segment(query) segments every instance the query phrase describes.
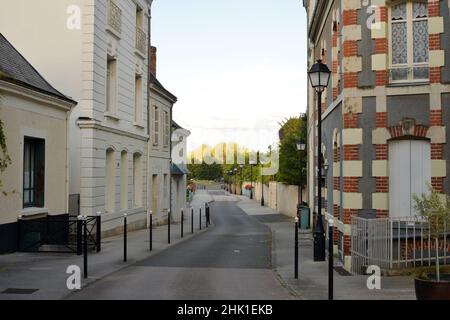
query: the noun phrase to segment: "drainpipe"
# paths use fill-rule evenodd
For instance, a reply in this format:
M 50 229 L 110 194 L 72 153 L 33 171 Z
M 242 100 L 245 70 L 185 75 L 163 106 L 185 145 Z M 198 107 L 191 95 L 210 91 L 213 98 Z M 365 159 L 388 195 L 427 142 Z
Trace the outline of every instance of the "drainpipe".
M 150 200 L 151 196 L 149 193 L 150 188 L 149 159 L 150 147 L 149 149 L 150 137 L 151 110 L 150 97 L 150 71 L 151 39 L 151 8 L 152 2 L 150 2 L 148 12 L 148 31 L 147 29 L 148 35 L 148 45 L 147 51 L 148 49 L 147 57 L 148 61 L 147 70 L 147 124 L 147 133 L 148 137 L 147 144 L 147 153 L 146 157 L 147 175 L 147 180 L 146 182 L 147 186 L 146 190 L 147 198 L 147 212 L 150 208 Z

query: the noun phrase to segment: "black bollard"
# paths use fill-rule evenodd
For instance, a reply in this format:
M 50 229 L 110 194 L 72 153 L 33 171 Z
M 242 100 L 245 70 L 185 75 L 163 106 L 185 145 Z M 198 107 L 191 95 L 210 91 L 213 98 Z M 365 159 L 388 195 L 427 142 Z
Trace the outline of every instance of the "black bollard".
M 87 278 L 88 276 L 88 256 L 87 235 L 88 231 L 87 230 L 87 219 L 85 215 L 84 217 L 83 225 L 84 227 L 83 242 L 84 260 L 83 258 L 84 272 L 84 278 Z
M 150 219 L 149 224 L 149 248 L 151 252 L 152 250 L 152 213 L 150 210 L 149 221 Z
M 199 230 L 201 230 L 201 208 L 199 208 Z
M 208 216 L 209 208 L 208 203 L 205 203 L 205 225 L 207 229 L 208 227 Z
M 195 209 L 191 208 L 191 232 L 193 235 L 194 231 L 194 220 L 193 222 L 194 218 L 194 210 Z
M 168 210 L 168 244 L 170 244 L 170 222 L 171 224 L 170 219 L 170 210 Z
M 97 252 L 100 252 L 101 250 L 101 212 L 97 212 L 96 221 L 96 248 Z
M 333 283 L 333 261 L 334 257 L 333 252 L 333 219 L 330 219 L 329 222 L 329 250 L 329 266 L 328 270 L 329 274 L 329 288 L 328 292 L 329 300 L 333 300 L 333 290 L 334 292 Z
M 182 208 L 181 211 L 181 238 L 183 238 L 183 233 L 184 229 L 183 231 L 184 219 L 184 213 Z
M 294 275 L 295 279 L 298 279 L 298 217 L 296 217 L 295 222 L 295 226 L 294 230 L 295 234 L 295 242 L 294 257 L 295 261 L 294 262 L 295 266 L 294 267 Z
M 83 253 L 82 240 L 83 242 L 83 218 L 80 214 L 78 217 L 77 224 L 77 255 L 82 255 Z
M 126 262 L 127 260 L 127 214 L 124 214 L 124 228 L 123 232 L 124 236 L 123 251 L 123 261 Z

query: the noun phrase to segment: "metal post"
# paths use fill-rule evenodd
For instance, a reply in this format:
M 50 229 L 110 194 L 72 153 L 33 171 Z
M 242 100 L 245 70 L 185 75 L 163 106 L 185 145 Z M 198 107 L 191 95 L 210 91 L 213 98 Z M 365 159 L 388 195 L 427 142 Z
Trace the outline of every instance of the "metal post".
M 205 203 L 205 225 L 207 229 L 208 227 L 208 218 L 209 208 L 208 203 Z
M 334 220 L 330 218 L 328 222 L 329 226 L 329 242 L 328 249 L 329 253 L 328 274 L 329 272 L 328 296 L 329 300 L 333 300 L 333 257 L 334 259 L 333 250 L 333 224 Z
M 149 248 L 151 252 L 152 250 L 152 237 L 153 239 L 152 234 L 152 211 L 150 211 L 149 220 Z
M 325 233 L 323 224 L 322 213 L 322 169 L 321 134 L 321 99 L 322 93 L 318 91 L 318 95 L 317 106 L 318 121 L 317 138 L 318 140 L 317 147 L 317 203 L 318 211 L 316 224 L 314 230 L 314 261 L 325 261 Z
M 181 238 L 183 238 L 183 233 L 184 217 L 184 213 L 182 208 L 181 211 Z
M 88 276 L 88 256 L 87 235 L 88 231 L 87 230 L 87 218 L 85 215 L 83 218 L 83 224 L 84 228 L 83 235 L 83 251 L 84 255 L 83 259 L 84 273 L 84 278 L 87 278 Z
M 78 216 L 77 227 L 77 255 L 82 255 L 82 239 L 83 225 L 82 216 L 80 215 Z
M 294 260 L 295 258 L 294 265 L 295 263 L 294 270 L 294 275 L 295 279 L 298 279 L 298 222 L 299 220 L 297 216 L 295 219 L 295 240 Z
M 254 165 L 250 164 L 251 170 L 251 184 L 250 195 L 250 199 L 253 199 L 253 177 L 252 170 L 253 166 Z
M 199 209 L 199 230 L 201 230 L 201 211 L 202 211 L 200 207 Z
M 22 215 L 19 215 L 18 218 L 18 224 L 17 241 L 17 247 L 20 252 L 21 248 L 21 225 Z
M 97 212 L 96 221 L 96 248 L 97 252 L 100 252 L 101 250 L 101 212 L 99 211 Z
M 125 212 L 124 217 L 124 230 L 123 228 L 124 239 L 123 239 L 124 241 L 123 246 L 124 244 L 123 251 L 123 261 L 126 262 L 127 260 L 127 215 Z
M 194 210 L 195 209 L 191 208 L 191 232 L 193 235 L 194 231 L 194 220 L 193 222 L 194 218 Z
M 170 208 L 168 211 L 168 244 L 170 244 L 170 222 L 171 224 L 170 215 Z

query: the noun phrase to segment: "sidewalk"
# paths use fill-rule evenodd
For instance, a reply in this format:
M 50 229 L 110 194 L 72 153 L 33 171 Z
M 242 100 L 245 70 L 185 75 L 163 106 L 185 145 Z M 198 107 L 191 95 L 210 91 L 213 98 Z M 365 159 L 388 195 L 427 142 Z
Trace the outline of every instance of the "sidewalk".
M 168 229 L 166 225 L 153 228 L 153 250 L 149 252 L 149 229 L 127 233 L 127 262 L 123 262 L 123 236 L 117 236 L 102 239 L 102 249 L 100 253 L 88 252 L 88 279 L 83 279 L 83 257 L 71 254 L 43 253 L 17 253 L 0 255 L 0 300 L 33 299 L 62 299 L 72 292 L 65 285 L 70 274 L 66 274 L 67 267 L 71 265 L 78 265 L 81 269 L 81 278 L 82 288 L 112 273 L 132 265 L 137 262 L 148 258 L 180 242 L 188 239 L 206 230 L 205 223 L 204 209 L 202 209 L 202 230 L 199 232 L 199 208 L 213 199 L 206 191 L 198 190 L 195 195 L 191 204 L 194 209 L 194 234 L 191 234 L 191 210 L 185 214 L 184 231 L 184 237 L 181 239 L 181 227 L 180 223 L 171 224 L 171 245 L 168 244 Z M 1 292 L 9 288 L 26 289 L 38 289 L 30 294 L 6 294 Z
M 313 262 L 313 239 L 310 231 L 299 230 L 299 279 L 294 278 L 294 220 L 267 207 L 261 207 L 259 203 L 242 196 L 234 196 L 239 199 L 238 206 L 248 214 L 253 216 L 266 225 L 272 230 L 272 246 L 273 268 L 283 283 L 301 299 L 328 299 L 328 261 L 318 262 Z M 415 299 L 414 282 L 411 277 L 381 277 L 381 290 L 368 290 L 366 284 L 367 276 L 340 275 L 335 269 L 334 274 L 334 299 L 377 300 L 391 299 L 395 300 Z

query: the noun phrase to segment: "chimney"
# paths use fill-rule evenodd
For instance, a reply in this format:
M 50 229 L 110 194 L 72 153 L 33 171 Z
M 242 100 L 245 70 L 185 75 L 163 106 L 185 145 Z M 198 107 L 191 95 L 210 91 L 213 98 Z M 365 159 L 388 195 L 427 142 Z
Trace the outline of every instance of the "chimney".
M 150 71 L 156 78 L 156 72 L 157 54 L 157 48 L 153 46 L 151 46 L 150 49 Z

